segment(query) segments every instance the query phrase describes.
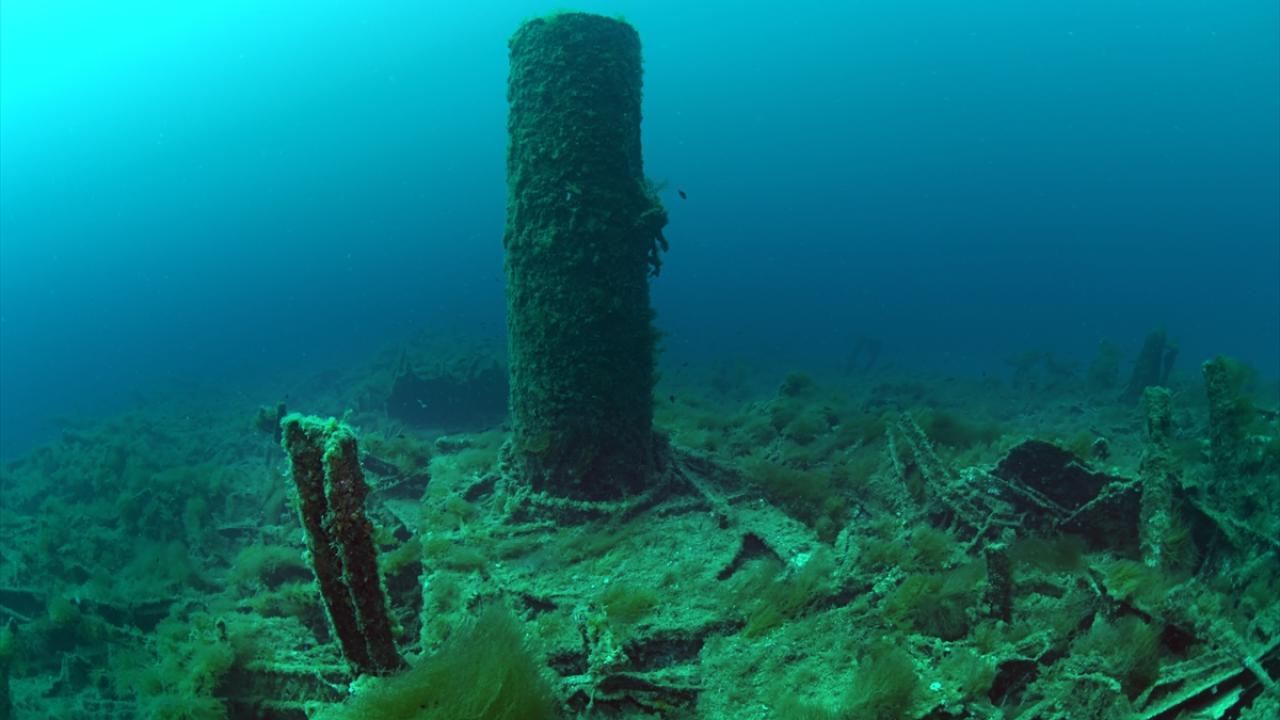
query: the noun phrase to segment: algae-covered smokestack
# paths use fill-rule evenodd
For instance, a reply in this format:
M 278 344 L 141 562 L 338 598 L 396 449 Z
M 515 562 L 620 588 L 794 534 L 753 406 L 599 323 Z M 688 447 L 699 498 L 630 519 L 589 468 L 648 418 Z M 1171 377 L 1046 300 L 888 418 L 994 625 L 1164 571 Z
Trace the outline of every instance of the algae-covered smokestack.
M 641 153 L 641 51 L 636 30 L 619 20 L 583 13 L 566 13 L 525 22 L 510 40 L 508 187 L 505 239 L 513 452 L 516 468 L 534 489 L 562 498 L 611 501 L 643 490 L 653 470 L 652 392 L 655 381 L 656 332 L 653 327 L 648 280 L 659 268 L 666 214 L 643 173 Z

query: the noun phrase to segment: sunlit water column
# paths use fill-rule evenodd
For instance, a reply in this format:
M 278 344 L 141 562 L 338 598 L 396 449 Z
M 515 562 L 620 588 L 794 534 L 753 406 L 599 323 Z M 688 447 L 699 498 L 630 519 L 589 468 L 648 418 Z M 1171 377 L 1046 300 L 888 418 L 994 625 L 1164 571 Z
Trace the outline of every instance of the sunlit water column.
M 652 475 L 656 448 L 652 428 L 656 341 L 648 280 L 659 268 L 666 214 L 643 173 L 640 135 L 642 80 L 640 41 L 634 29 L 623 21 L 582 13 L 564 13 L 525 22 L 510 39 L 508 190 L 505 246 L 513 439 L 509 449 L 516 470 L 537 490 L 558 498 L 604 502 L 643 491 Z

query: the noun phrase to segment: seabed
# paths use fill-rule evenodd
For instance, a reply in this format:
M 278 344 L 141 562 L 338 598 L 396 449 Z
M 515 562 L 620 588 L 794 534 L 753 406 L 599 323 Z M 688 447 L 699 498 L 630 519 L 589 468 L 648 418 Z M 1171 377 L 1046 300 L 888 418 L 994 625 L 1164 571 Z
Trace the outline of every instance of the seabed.
M 288 380 L 288 409 L 336 415 L 356 433 L 370 494 L 365 501 L 396 645 L 408 669 L 356 676 L 337 644 L 316 581 L 285 454 L 274 434 L 282 411 L 275 398 L 205 393 L 153 399 L 133 411 L 90 423 L 65 422 L 60 438 L 5 464 L 0 474 L 0 663 L 8 717 L 19 718 L 931 718 L 1280 718 L 1280 430 L 1276 384 L 1227 359 L 1176 368 L 1136 398 L 1121 381 L 1119 354 L 1106 346 L 1091 367 L 1070 368 L 1037 351 L 1012 359 L 1011 379 L 943 377 L 859 361 L 840 371 L 776 373 L 734 361 L 670 371 L 658 387 L 655 423 L 666 445 L 650 494 L 612 506 L 572 507 L 535 496 L 505 466 L 500 357 L 436 338 L 388 349 L 360 368 Z M 404 388 L 446 399 L 438 413 L 411 411 Z

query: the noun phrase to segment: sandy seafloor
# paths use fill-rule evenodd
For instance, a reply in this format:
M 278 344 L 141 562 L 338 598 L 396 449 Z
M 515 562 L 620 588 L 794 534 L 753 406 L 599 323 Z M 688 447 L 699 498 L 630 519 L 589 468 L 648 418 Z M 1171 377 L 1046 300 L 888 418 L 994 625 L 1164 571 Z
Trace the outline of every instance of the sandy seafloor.
M 9 703 L 0 716 L 18 718 L 964 718 L 1272 718 L 1280 716 L 1280 428 L 1277 381 L 1233 363 L 1213 417 L 1199 361 L 1183 360 L 1167 380 L 1171 412 L 1166 430 L 1152 429 L 1145 401 L 1122 397 L 1133 360 L 1106 348 L 1091 366 L 1065 367 L 1043 353 L 1027 353 L 986 379 L 933 375 L 858 361 L 838 372 L 769 372 L 735 360 L 668 369 L 659 385 L 656 424 L 672 447 L 653 496 L 608 518 L 568 518 L 534 510 L 498 463 L 504 427 L 422 427 L 389 417 L 386 397 L 405 362 L 425 376 L 465 377 L 489 349 L 459 342 L 425 340 L 388 348 L 361 365 L 282 380 L 263 392 L 213 387 L 154 394 L 116 417 L 64 422 L 60 438 L 5 463 L 0 479 L 0 661 Z M 330 630 L 312 572 L 285 456 L 271 434 L 278 402 L 290 410 L 342 418 L 358 434 L 371 493 L 367 501 L 399 651 L 410 667 L 403 676 L 353 681 Z

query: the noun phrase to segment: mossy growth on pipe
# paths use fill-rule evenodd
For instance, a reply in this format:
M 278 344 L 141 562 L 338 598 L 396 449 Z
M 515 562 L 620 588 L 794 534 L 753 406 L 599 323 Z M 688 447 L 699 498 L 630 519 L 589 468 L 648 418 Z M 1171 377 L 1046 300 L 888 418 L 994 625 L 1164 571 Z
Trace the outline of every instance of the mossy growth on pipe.
M 352 430 L 336 420 L 290 413 L 281 420 L 282 444 L 291 461 L 292 476 L 299 493 L 299 515 L 307 537 L 312 564 L 330 623 L 346 658 L 357 673 L 388 674 L 404 666 L 395 647 L 372 536 L 372 526 L 364 511 L 364 501 L 369 489 L 358 460 L 358 447 Z
M 641 55 L 638 34 L 626 22 L 585 13 L 564 13 L 525 22 L 510 40 L 508 192 L 505 244 L 513 440 L 510 448 L 517 472 L 537 490 L 559 497 L 581 500 L 613 500 L 643 491 L 653 473 L 655 446 L 652 423 L 657 335 L 650 306 L 649 277 L 659 272 L 666 213 L 643 173 L 640 136 L 641 108 Z
M 401 668 L 403 663 L 394 645 L 391 622 L 387 610 L 387 599 L 379 575 L 377 550 L 373 541 L 373 527 L 364 510 L 364 501 L 369 491 L 359 460 L 359 453 L 355 435 L 347 425 L 338 424 L 329 432 L 323 456 L 329 501 L 332 537 L 341 549 L 345 581 L 353 600 L 374 670 L 378 672 L 389 672 Z
M 1144 560 L 1148 566 L 1173 571 L 1180 570 L 1174 564 L 1178 559 L 1175 553 L 1170 552 L 1170 547 L 1177 544 L 1170 539 L 1184 536 L 1175 506 L 1175 489 L 1177 485 L 1177 467 L 1169 445 L 1173 430 L 1172 395 L 1168 388 L 1152 386 L 1144 389 L 1144 402 L 1147 430 L 1147 442 L 1139 466 L 1142 489 L 1139 522 L 1140 543 Z

